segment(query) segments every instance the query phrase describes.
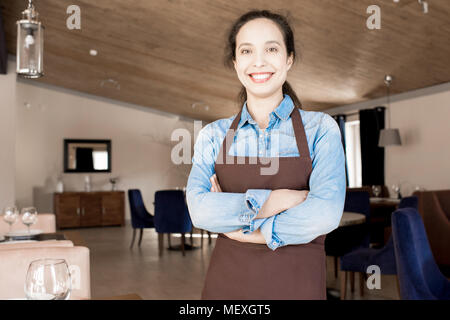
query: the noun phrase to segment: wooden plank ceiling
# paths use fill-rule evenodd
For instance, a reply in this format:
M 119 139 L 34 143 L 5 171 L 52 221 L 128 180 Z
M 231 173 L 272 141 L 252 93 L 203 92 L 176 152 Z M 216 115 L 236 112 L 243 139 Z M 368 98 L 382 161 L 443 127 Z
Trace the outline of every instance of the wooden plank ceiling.
M 301 51 L 301 60 L 291 69 L 288 78 L 307 110 L 320 110 L 385 96 L 384 75 L 389 73 L 395 77 L 391 92 L 395 94 L 450 81 L 450 0 L 429 0 L 429 13 L 425 14 L 416 0 L 402 0 L 398 3 L 388 0 L 260 0 L 95 0 L 34 0 L 45 29 L 45 77 L 35 80 L 96 95 L 145 106 L 197 119 L 212 120 L 230 116 L 238 110 L 236 99 L 240 84 L 234 71 L 224 67 L 223 61 L 226 33 L 234 20 L 249 9 L 271 9 L 288 15 L 295 32 L 297 50 Z M 4 18 L 8 50 L 15 55 L 16 21 L 26 6 L 26 0 L 0 0 Z M 81 30 L 69 30 L 66 26 L 66 8 L 73 3 L 81 7 Z M 377 4 L 381 9 L 381 30 L 366 29 L 367 6 Z M 88 55 L 91 48 L 99 51 L 96 57 Z

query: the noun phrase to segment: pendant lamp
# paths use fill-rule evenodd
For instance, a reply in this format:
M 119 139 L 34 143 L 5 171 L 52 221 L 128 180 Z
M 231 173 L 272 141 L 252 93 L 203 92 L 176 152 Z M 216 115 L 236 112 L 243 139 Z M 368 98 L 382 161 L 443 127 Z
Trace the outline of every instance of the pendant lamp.
M 16 65 L 17 63 L 16 71 L 19 76 L 26 78 L 38 78 L 43 76 L 43 57 L 44 35 L 44 27 L 38 19 L 38 14 L 36 11 L 32 0 L 28 0 L 28 8 L 22 12 L 22 19 L 17 22 L 17 44 L 16 59 L 17 57 Z
M 401 145 L 401 140 L 399 132 L 399 130 L 390 128 L 390 97 L 389 88 L 392 82 L 392 76 L 388 75 L 386 75 L 384 81 L 387 87 L 387 100 L 388 108 L 387 106 L 388 116 L 388 123 L 387 128 L 380 130 L 379 142 L 378 146 L 381 147 L 385 147 L 391 145 Z

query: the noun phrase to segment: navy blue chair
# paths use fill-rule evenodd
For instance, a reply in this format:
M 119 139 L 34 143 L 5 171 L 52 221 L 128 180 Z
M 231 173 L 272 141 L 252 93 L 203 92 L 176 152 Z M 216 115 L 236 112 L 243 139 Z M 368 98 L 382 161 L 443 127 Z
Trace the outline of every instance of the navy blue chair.
M 338 268 L 338 258 L 350 252 L 359 248 L 368 248 L 370 243 L 369 223 L 370 219 L 370 196 L 368 192 L 364 191 L 347 191 L 344 206 L 344 211 L 360 213 L 365 215 L 366 221 L 364 224 L 354 225 L 340 227 L 327 234 L 325 240 L 325 251 L 327 256 L 333 256 L 334 258 L 335 278 L 337 278 Z
M 423 222 L 421 217 L 417 210 L 410 208 L 397 209 L 393 214 L 391 218 L 396 264 L 400 288 L 401 298 L 407 300 L 450 300 L 450 281 L 442 274 L 437 265 L 432 254 Z
M 163 234 L 168 232 L 169 240 L 169 249 L 171 248 L 170 239 L 170 233 L 181 233 L 181 249 L 184 257 L 185 253 L 185 232 L 191 232 L 191 246 L 192 244 L 192 224 L 185 198 L 184 192 L 181 190 L 162 190 L 156 192 L 154 206 L 155 204 L 155 229 L 158 234 L 159 248 L 159 254 L 162 255 L 163 249 Z
M 381 274 L 392 275 L 396 275 L 397 273 L 395 259 L 394 247 L 392 234 L 384 247 L 379 249 L 369 248 L 361 248 L 344 255 L 340 259 L 340 271 L 351 272 L 351 291 L 354 292 L 354 272 L 359 272 L 360 294 L 362 297 L 364 293 L 364 285 L 366 278 L 367 267 L 371 265 L 376 265 L 380 267 Z M 404 208 L 409 207 L 417 210 L 418 202 L 418 198 L 414 196 L 402 198 L 398 208 Z M 341 289 L 342 297 L 345 298 L 346 290 L 346 280 Z
M 138 246 L 140 246 L 142 241 L 143 231 L 144 228 L 154 228 L 154 217 L 147 211 L 142 198 L 141 191 L 138 189 L 128 189 L 128 195 L 129 203 L 130 207 L 131 219 L 133 230 L 132 243 L 131 241 L 130 249 L 132 248 L 135 240 L 136 229 L 140 229 L 140 235 L 139 239 Z

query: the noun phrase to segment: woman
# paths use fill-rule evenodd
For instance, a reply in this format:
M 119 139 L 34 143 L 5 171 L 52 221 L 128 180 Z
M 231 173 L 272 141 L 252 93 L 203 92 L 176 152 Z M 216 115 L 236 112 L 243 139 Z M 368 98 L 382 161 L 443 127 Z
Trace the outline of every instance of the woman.
M 337 227 L 342 214 L 346 188 L 345 163 L 340 132 L 336 123 L 330 116 L 319 112 L 306 112 L 300 109 L 301 104 L 295 93 L 285 80 L 296 56 L 292 30 L 283 16 L 266 11 L 251 11 L 240 17 L 233 26 L 229 34 L 227 61 L 232 64 L 244 89 L 240 95 L 243 105 L 237 116 L 213 122 L 201 130 L 196 141 L 192 167 L 187 186 L 187 201 L 193 224 L 199 228 L 219 233 L 211 259 L 202 294 L 202 299 L 326 299 L 326 280 L 324 242 L 325 235 Z

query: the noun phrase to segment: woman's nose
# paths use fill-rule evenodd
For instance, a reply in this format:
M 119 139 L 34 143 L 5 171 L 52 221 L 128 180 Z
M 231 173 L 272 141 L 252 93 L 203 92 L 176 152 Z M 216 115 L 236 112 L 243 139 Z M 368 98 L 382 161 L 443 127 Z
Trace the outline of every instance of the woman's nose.
M 265 66 L 266 62 L 265 61 L 264 52 L 257 52 L 255 55 L 254 63 L 253 63 L 255 67 L 260 67 Z

